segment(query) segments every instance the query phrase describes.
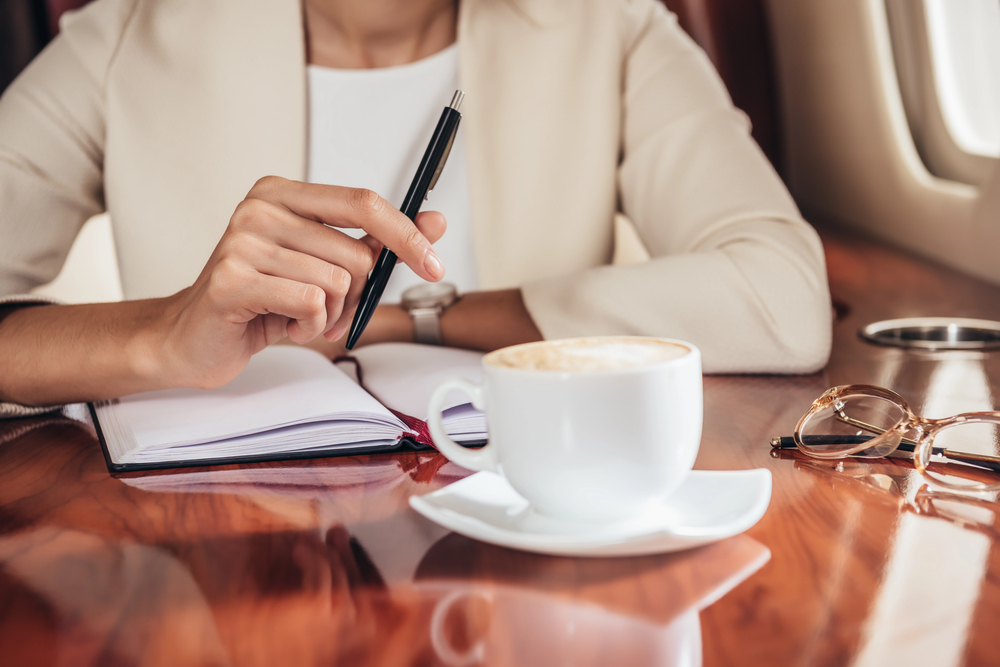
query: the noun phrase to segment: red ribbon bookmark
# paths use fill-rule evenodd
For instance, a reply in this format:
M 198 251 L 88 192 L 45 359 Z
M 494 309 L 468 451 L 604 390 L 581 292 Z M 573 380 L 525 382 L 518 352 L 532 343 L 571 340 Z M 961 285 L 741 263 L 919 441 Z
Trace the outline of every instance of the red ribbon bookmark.
M 386 406 L 397 418 L 401 420 L 410 431 L 404 432 L 403 436 L 408 437 L 420 444 L 437 449 L 430 434 L 428 424 L 424 421 L 415 417 L 402 413 Z M 355 357 L 348 355 L 342 355 L 332 360 L 332 363 L 337 364 L 343 362 L 347 362 L 353 364 L 358 383 L 362 388 L 370 394 L 372 393 L 365 387 L 363 380 L 362 369 L 359 361 Z

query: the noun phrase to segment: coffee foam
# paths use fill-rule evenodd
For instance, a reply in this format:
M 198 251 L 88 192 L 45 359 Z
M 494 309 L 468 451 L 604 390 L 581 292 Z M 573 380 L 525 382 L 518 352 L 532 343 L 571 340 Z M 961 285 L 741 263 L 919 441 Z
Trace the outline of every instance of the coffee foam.
M 651 365 L 682 357 L 689 353 L 691 349 L 679 344 L 648 338 L 602 337 L 549 341 L 520 345 L 495 351 L 485 356 L 485 362 L 494 366 L 526 370 L 574 372 L 617 370 Z

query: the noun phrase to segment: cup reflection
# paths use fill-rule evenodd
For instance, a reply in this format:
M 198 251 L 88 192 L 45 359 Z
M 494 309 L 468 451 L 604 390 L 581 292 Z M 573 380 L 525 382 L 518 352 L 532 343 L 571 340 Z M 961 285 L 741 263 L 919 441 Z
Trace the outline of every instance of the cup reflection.
M 587 604 L 578 604 L 530 591 L 511 588 L 484 589 L 466 584 L 451 584 L 423 590 L 422 594 L 439 597 L 430 618 L 428 632 L 435 657 L 449 667 L 467 667 L 473 665 L 577 665 L 592 664 L 653 665 L 667 667 L 696 667 L 702 664 L 700 623 L 697 609 L 690 610 L 664 625 Z

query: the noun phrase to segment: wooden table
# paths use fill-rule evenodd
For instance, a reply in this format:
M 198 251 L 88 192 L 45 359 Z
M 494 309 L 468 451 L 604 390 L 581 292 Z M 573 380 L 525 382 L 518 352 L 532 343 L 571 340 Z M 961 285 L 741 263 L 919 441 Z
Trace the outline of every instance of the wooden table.
M 409 510 L 406 497 L 436 489 L 466 474 L 434 453 L 344 458 L 129 477 L 110 477 L 94 436 L 66 417 L 0 423 L 0 664 L 395 665 L 645 665 L 649 664 L 782 665 L 1000 664 L 1000 643 L 994 633 L 1000 614 L 1000 523 L 994 495 L 971 501 L 930 491 L 908 463 L 883 460 L 823 464 L 794 454 L 771 455 L 768 439 L 789 433 L 810 402 L 830 385 L 866 382 L 892 387 L 928 416 L 999 407 L 1000 353 L 915 353 L 865 344 L 854 334 L 861 324 L 892 317 L 942 315 L 1000 319 L 1000 290 L 865 241 L 829 232 L 824 234 L 837 317 L 833 357 L 824 372 L 809 376 L 706 377 L 705 432 L 696 469 L 770 468 L 774 477 L 773 499 L 765 517 L 746 534 L 687 553 L 638 558 L 576 559 L 538 556 L 490 546 L 444 531 Z

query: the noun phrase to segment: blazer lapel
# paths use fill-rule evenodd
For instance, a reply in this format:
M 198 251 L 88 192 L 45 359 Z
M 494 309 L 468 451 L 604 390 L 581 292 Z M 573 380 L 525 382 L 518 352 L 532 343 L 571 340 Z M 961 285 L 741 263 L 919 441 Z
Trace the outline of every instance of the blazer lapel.
M 613 237 L 612 221 L 616 207 L 615 182 L 619 148 L 621 72 L 620 45 L 614 41 L 615 30 L 600 29 L 604 3 L 584 3 L 579 0 L 539 0 L 515 4 L 507 0 L 462 0 L 459 24 L 460 76 L 465 93 L 463 129 L 467 146 L 474 242 L 481 285 L 487 289 L 515 286 L 531 280 L 570 273 L 611 261 Z M 597 6 L 597 11 L 581 11 L 577 3 Z
M 128 299 L 166 294 L 192 284 L 221 236 L 234 210 L 258 178 L 271 174 L 302 180 L 306 170 L 306 90 L 305 53 L 300 3 L 296 0 L 253 1 L 249 0 L 163 0 L 155 3 L 138 3 L 131 27 L 124 36 L 107 90 L 108 115 L 105 169 L 106 195 L 120 247 L 130 248 L 120 257 L 124 287 Z

